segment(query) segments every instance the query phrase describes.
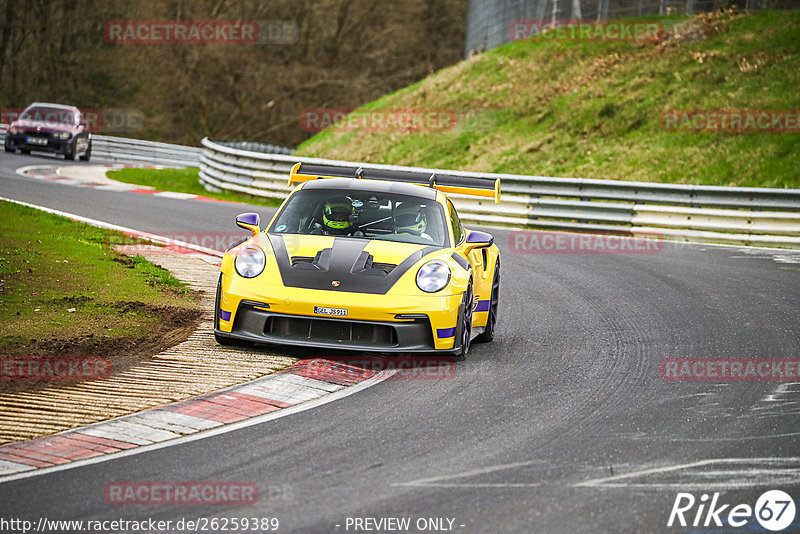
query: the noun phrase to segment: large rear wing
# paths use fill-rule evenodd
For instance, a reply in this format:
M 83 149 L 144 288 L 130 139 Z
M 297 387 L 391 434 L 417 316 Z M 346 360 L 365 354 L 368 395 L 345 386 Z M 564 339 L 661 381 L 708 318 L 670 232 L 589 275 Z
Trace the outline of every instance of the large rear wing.
M 407 171 L 398 171 L 375 169 L 364 169 L 360 167 L 344 167 L 325 165 L 315 165 L 304 163 L 297 163 L 292 168 L 289 179 L 288 186 L 312 180 L 328 178 L 349 178 L 379 180 L 412 183 L 434 188 L 446 193 L 453 193 L 493 198 L 495 203 L 499 203 L 500 193 L 500 178 L 493 181 L 476 178 L 434 173 Z

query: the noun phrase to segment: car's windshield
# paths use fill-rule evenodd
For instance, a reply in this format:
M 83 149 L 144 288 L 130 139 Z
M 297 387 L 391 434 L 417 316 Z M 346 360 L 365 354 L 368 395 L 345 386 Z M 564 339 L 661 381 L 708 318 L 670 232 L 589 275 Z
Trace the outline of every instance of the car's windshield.
M 344 236 L 365 239 L 375 239 L 408 243 L 444 246 L 448 242 L 443 207 L 436 201 L 412 196 L 382 192 L 326 190 L 299 190 L 291 197 L 270 228 L 270 233 Z
M 40 122 L 50 124 L 71 125 L 75 125 L 77 122 L 75 114 L 73 110 L 47 107 L 40 107 L 30 107 L 21 113 L 19 119 L 23 121 L 32 122 Z

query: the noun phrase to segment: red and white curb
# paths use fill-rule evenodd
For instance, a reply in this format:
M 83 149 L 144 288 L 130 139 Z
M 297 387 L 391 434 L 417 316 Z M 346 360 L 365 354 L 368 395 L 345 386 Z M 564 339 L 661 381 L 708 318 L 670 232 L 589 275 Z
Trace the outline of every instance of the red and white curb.
M 83 169 L 87 166 L 30 165 L 18 168 L 15 172 L 22 176 L 55 183 L 111 191 L 151 195 L 155 197 L 161 197 L 182 200 L 195 200 L 239 204 L 239 202 L 217 199 L 195 194 L 173 192 L 157 190 L 151 187 L 125 183 L 102 177 L 94 178 L 76 178 L 64 174 L 64 170 Z M 101 167 L 107 170 L 115 170 L 125 168 L 165 169 L 170 167 L 151 165 L 143 165 L 139 166 L 115 164 L 106 164 Z
M 392 376 L 395 371 L 379 371 L 364 369 L 322 359 L 302 360 L 289 368 L 244 384 L 159 407 L 46 437 L 0 446 L 0 483 L 52 471 L 78 466 L 203 438 L 262 423 L 272 419 L 307 409 L 348 395 Z

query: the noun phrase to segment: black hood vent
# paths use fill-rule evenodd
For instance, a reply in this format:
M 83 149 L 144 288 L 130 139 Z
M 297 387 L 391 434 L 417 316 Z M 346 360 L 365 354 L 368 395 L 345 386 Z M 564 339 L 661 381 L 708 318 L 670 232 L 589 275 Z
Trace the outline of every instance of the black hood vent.
M 412 253 L 398 265 L 387 263 L 375 262 L 373 256 L 363 249 L 369 244 L 369 240 L 341 237 L 336 237 L 331 247 L 318 251 L 314 257 L 302 256 L 289 257 L 282 235 L 272 235 L 268 234 L 284 286 L 289 287 L 376 294 L 385 294 L 410 267 L 423 257 L 442 248 L 435 246 L 429 246 Z
M 291 263 L 293 268 L 303 270 L 320 271 L 327 272 L 330 267 L 330 261 L 332 248 L 328 248 L 318 251 L 317 253 L 312 259 L 311 257 L 297 256 L 293 257 Z

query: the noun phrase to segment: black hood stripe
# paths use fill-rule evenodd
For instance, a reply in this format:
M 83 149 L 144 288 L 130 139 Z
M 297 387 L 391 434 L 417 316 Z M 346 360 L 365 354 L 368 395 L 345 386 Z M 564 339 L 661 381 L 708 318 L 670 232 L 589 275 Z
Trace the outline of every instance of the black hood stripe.
M 311 289 L 374 294 L 386 294 L 406 271 L 424 256 L 442 248 L 437 246 L 428 246 L 411 254 L 385 276 L 372 275 L 364 269 L 365 247 L 371 242 L 367 240 L 341 237 L 334 238 L 333 245 L 320 256 L 325 256 L 324 268 L 301 268 L 293 267 L 282 235 L 267 234 L 274 252 L 284 286 Z M 335 281 L 339 282 L 338 286 L 332 285 Z

